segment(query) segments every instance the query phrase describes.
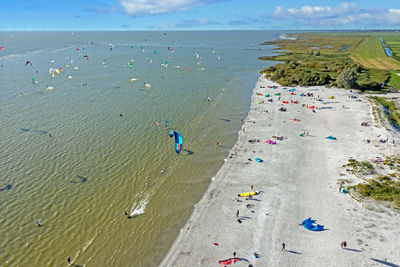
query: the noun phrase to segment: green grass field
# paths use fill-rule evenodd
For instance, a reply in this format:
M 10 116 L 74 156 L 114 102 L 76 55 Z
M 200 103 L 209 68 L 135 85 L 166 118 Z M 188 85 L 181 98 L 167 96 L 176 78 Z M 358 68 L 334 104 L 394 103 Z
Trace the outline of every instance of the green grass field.
M 381 44 L 378 36 L 370 36 L 364 38 L 362 42 L 354 49 L 350 57 L 355 61 L 363 66 L 367 68 L 375 69 L 390 70 L 400 70 L 400 62 L 394 59 L 387 56 Z
M 392 55 L 395 59 L 400 60 L 400 35 L 386 34 L 382 36 L 385 42 L 389 47 L 392 51 L 393 55 Z
M 390 79 L 388 83 L 388 85 L 400 90 L 400 76 L 397 75 L 396 72 L 391 72 L 390 75 Z

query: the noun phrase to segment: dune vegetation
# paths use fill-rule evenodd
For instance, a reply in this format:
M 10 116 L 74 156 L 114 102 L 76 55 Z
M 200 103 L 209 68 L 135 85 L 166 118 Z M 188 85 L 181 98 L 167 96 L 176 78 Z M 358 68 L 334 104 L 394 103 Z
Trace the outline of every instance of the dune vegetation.
M 260 59 L 267 60 L 272 60 L 282 62 L 261 71 L 271 79 L 283 85 L 327 85 L 373 91 L 383 92 L 396 89 L 400 89 L 400 77 L 397 76 L 396 71 L 400 69 L 400 62 L 394 57 L 387 57 L 378 37 L 382 35 L 384 39 L 389 35 L 387 44 L 400 49 L 397 42 L 400 38 L 400 34 L 372 33 L 302 33 L 288 36 L 296 38 L 282 39 L 263 43 L 266 45 L 276 45 L 277 55 L 272 56 L 260 57 Z M 349 80 L 355 80 L 355 83 L 343 83 L 341 74 L 345 70 L 353 70 L 347 73 L 353 75 Z M 400 51 L 396 50 L 392 54 L 397 55 Z

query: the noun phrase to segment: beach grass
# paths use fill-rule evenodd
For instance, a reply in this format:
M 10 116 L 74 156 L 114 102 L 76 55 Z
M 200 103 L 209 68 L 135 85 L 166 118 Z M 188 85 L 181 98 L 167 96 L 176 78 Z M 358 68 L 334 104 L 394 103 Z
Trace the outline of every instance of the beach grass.
M 400 115 L 397 110 L 396 105 L 396 103 L 392 101 L 388 101 L 384 98 L 380 97 L 373 97 L 377 102 L 385 108 L 386 112 L 385 112 L 388 119 L 398 128 L 400 127 Z
M 399 179 L 400 175 L 400 156 L 395 156 L 387 157 L 382 163 L 386 168 L 379 166 L 374 166 L 380 164 L 374 161 L 358 161 L 354 159 L 349 159 L 348 163 L 345 165 L 351 173 L 364 180 L 365 182 L 349 186 L 348 187 L 349 190 L 354 189 L 361 197 L 369 198 L 380 201 L 385 201 L 392 202 L 391 205 L 394 209 L 400 208 L 400 183 Z

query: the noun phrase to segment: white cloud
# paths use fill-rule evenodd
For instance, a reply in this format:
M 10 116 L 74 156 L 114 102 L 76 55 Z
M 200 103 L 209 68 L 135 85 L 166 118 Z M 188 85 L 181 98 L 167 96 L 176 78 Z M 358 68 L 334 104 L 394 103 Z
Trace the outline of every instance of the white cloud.
M 193 8 L 205 5 L 209 3 L 224 1 L 222 0 L 118 0 L 124 9 L 126 13 L 131 15 L 150 14 L 157 14 L 168 13 L 178 11 L 184 11 Z
M 352 26 L 379 26 L 384 27 L 400 25 L 400 9 L 385 9 L 359 8 L 356 3 L 346 2 L 335 7 L 327 6 L 304 6 L 300 8 L 285 8 L 281 6 L 277 6 L 272 14 L 275 19 L 282 20 L 290 20 L 300 24 L 324 27 L 343 26 L 349 25 Z
M 185 28 L 189 28 L 205 26 L 214 25 L 221 25 L 221 23 L 217 21 L 210 20 L 205 18 L 202 18 L 198 19 L 182 20 L 181 22 L 174 24 L 164 24 L 154 25 L 149 28 L 160 29 L 168 29 Z

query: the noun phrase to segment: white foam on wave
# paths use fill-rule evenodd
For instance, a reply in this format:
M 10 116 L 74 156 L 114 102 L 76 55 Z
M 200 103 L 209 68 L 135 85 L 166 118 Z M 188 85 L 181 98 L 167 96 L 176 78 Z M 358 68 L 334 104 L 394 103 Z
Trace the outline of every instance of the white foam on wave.
M 149 197 L 148 197 L 142 202 L 135 203 L 131 209 L 130 214 L 129 216 L 131 217 L 138 216 L 144 213 L 147 205 L 149 201 Z

